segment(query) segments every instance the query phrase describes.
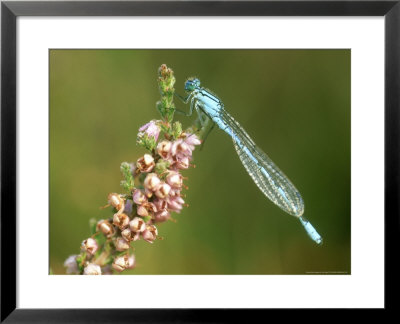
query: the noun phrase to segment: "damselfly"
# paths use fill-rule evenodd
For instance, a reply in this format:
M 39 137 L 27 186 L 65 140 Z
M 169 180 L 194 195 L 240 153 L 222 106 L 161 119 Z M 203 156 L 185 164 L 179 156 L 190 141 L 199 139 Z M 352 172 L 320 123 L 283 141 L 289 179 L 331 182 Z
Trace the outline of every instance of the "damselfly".
M 322 238 L 308 220 L 303 217 L 304 209 L 304 202 L 299 192 L 291 182 L 284 174 L 261 149 L 257 147 L 255 143 L 237 121 L 225 110 L 222 102 L 217 96 L 207 89 L 200 86 L 200 80 L 196 78 L 189 78 L 185 84 L 185 91 L 189 94 L 185 97 L 178 96 L 186 105 L 190 100 L 190 109 L 187 115 L 191 115 L 194 108 L 198 114 L 200 123 L 204 125 L 207 117 L 222 130 L 232 137 L 234 147 L 242 163 L 252 179 L 265 196 L 287 213 L 298 218 L 312 240 L 318 244 L 322 244 Z

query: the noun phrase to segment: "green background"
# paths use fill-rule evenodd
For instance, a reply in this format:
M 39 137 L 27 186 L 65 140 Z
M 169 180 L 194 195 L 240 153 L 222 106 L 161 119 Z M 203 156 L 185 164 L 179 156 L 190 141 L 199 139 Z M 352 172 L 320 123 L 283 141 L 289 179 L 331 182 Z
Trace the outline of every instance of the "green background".
M 108 192 L 124 192 L 119 184 L 122 177 L 119 170 L 120 162 L 135 162 L 145 151 L 136 145 L 137 129 L 152 119 L 161 119 L 154 103 L 159 100 L 157 69 L 163 62 L 174 70 L 177 81 L 175 87 L 182 96 L 186 77 L 196 76 L 224 102 L 226 108 L 242 125 L 256 142 L 284 172 L 300 191 L 305 202 L 305 215 L 324 238 L 324 245 L 318 246 L 309 238 L 298 220 L 282 211 L 264 196 L 249 177 L 238 158 L 229 137 L 217 128 L 209 136 L 203 150 L 195 149 L 193 162 L 197 166 L 183 172 L 188 186 L 186 201 L 190 206 L 173 217 L 179 221 L 160 224 L 159 233 L 164 239 L 151 244 L 142 240 L 134 243 L 138 267 L 123 274 L 267 274 L 350 273 L 350 106 L 351 50 L 50 50 L 50 266 L 54 274 L 64 274 L 63 262 L 71 254 L 78 254 L 81 241 L 89 236 L 89 218 L 110 218 L 112 209 L 99 210 L 107 201 Z M 176 114 L 176 118 L 188 127 L 195 119 Z M 177 108 L 184 110 L 190 108 L 175 100 Z

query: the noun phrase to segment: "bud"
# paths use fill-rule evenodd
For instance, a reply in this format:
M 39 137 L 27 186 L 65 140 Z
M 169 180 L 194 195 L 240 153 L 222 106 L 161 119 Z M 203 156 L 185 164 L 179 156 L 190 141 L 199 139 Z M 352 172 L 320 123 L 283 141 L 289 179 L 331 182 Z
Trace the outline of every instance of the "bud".
M 84 240 L 81 245 L 81 248 L 88 253 L 92 255 L 97 251 L 98 247 L 98 245 L 95 239 L 91 238 L 87 238 L 89 239 Z
M 146 197 L 141 190 L 137 189 L 135 189 L 132 196 L 133 196 L 133 200 L 135 204 L 140 205 L 147 201 L 147 199 Z
M 142 172 L 149 172 L 153 169 L 155 165 L 154 158 L 149 154 L 144 154 L 144 156 L 138 159 L 136 164 L 138 169 Z
M 189 162 L 190 162 L 188 157 L 184 156 L 186 157 L 183 157 L 179 159 L 175 162 L 175 166 L 179 169 L 188 169 L 189 167 Z
M 131 241 L 135 241 L 140 239 L 140 234 L 138 231 L 137 233 L 128 228 L 126 228 L 121 232 L 121 236 L 127 241 L 129 242 Z
M 154 218 L 155 222 L 157 222 L 159 223 L 167 221 L 170 217 L 170 213 L 166 210 L 162 210 L 162 211 L 155 213 Z
M 151 216 L 156 210 L 156 209 L 153 203 L 149 202 L 147 202 L 143 204 L 139 206 L 138 206 L 137 210 L 137 214 L 140 216 L 144 217 Z
M 173 188 L 178 189 L 180 189 L 181 188 L 183 184 L 183 180 L 182 176 L 179 172 L 173 171 L 169 171 L 169 172 L 166 178 L 167 183 Z
M 155 207 L 157 212 L 161 211 L 165 209 L 167 209 L 168 205 L 166 200 L 156 198 L 156 199 L 153 200 L 153 203 Z M 172 192 L 171 190 L 170 195 Z
M 113 224 L 119 227 L 120 229 L 121 230 L 125 228 L 129 225 L 129 216 L 124 213 L 118 214 L 117 212 L 113 217 Z
M 117 272 L 121 272 L 129 267 L 129 260 L 128 256 L 125 255 L 125 256 L 116 257 L 112 265 L 113 269 L 117 271 Z
M 189 145 L 190 150 L 193 151 L 195 149 L 195 145 L 200 145 L 202 143 L 200 139 L 198 138 L 196 134 L 185 134 L 186 138 L 184 140 L 187 145 Z
M 125 204 L 124 211 L 125 213 L 130 214 L 132 213 L 132 207 L 133 203 L 132 200 L 127 200 Z
M 146 229 L 146 225 L 144 221 L 139 217 L 135 217 L 129 224 L 131 231 L 136 232 L 142 232 Z
M 115 247 L 117 251 L 124 251 L 128 249 L 129 249 L 130 245 L 126 240 L 121 237 L 118 237 L 115 242 Z
M 157 237 L 158 232 L 156 226 L 154 225 L 148 225 L 146 228 L 146 229 L 142 234 L 143 239 L 146 241 L 150 243 L 154 243 L 153 242 Z
M 192 155 L 192 151 L 190 149 L 189 145 L 185 143 L 182 139 L 181 139 L 174 141 L 171 148 L 171 154 L 172 156 L 176 156 L 177 158 L 181 158 L 185 156 L 190 156 Z
M 147 175 L 144 181 L 144 187 L 149 190 L 154 191 L 156 191 L 161 182 L 156 173 L 151 173 Z
M 66 269 L 66 273 L 68 274 L 78 274 L 79 272 L 78 264 L 77 263 L 76 259 L 77 255 L 71 255 L 66 259 L 64 263 L 64 267 L 68 268 Z
M 155 120 L 151 120 L 150 122 L 144 125 L 139 129 L 138 138 L 142 138 L 146 134 L 148 138 L 153 138 L 156 142 L 158 139 L 158 137 L 161 130 L 159 126 L 157 125 L 157 121 Z
M 105 236 L 109 237 L 113 235 L 114 233 L 114 229 L 112 225 L 106 220 L 100 220 L 97 224 L 97 230 L 102 232 Z
M 100 266 L 92 263 L 89 263 L 84 269 L 83 275 L 100 275 L 102 274 Z
M 124 201 L 120 196 L 119 194 L 115 193 L 110 193 L 108 196 L 108 201 L 110 205 L 111 205 L 119 211 L 120 210 L 123 208 L 124 208 Z
M 158 188 L 155 193 L 156 196 L 161 199 L 165 199 L 168 195 L 171 189 L 170 185 L 169 185 L 166 183 L 162 183 Z
M 164 140 L 157 145 L 157 153 L 165 160 L 169 160 L 170 158 L 172 144 L 170 141 Z
M 127 269 L 131 269 L 135 268 L 136 264 L 136 260 L 134 255 L 133 254 L 129 256 L 128 259 L 128 264 Z
M 184 200 L 179 196 L 178 195 L 171 198 L 169 198 L 168 201 L 168 209 L 175 212 L 180 213 L 180 212 L 182 208 L 183 203 L 184 205 Z

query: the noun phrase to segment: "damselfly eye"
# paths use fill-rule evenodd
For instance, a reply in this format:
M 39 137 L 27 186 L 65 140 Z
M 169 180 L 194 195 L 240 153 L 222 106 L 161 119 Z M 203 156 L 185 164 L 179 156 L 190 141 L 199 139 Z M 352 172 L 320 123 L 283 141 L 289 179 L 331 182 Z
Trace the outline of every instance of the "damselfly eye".
M 185 90 L 188 91 L 193 91 L 195 87 L 195 86 L 191 80 L 188 80 L 185 84 Z
M 186 91 L 190 92 L 195 90 L 195 88 L 200 86 L 200 80 L 196 78 L 191 78 L 187 80 L 185 84 L 185 91 Z

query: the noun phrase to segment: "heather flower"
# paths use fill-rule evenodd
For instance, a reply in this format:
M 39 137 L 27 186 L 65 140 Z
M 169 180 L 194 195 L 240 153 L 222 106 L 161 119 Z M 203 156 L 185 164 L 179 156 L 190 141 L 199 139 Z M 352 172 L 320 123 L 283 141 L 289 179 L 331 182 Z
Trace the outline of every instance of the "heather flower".
M 154 218 L 155 222 L 157 222 L 159 223 L 167 221 L 169 218 L 170 220 L 170 213 L 165 209 L 160 211 L 156 213 L 155 212 Z
M 129 264 L 128 257 L 126 256 L 122 256 L 114 259 L 114 261 L 112 265 L 113 269 L 119 272 L 121 272 L 126 269 L 128 268 Z
M 137 213 L 139 216 L 146 217 L 150 215 L 150 217 L 152 213 L 156 211 L 156 209 L 153 203 L 149 202 L 145 202 L 137 207 Z
M 142 137 L 145 135 L 150 138 L 154 138 L 155 141 L 157 141 L 159 136 L 160 130 L 161 130 L 159 126 L 157 125 L 157 121 L 155 120 L 153 120 L 148 123 L 142 126 L 139 130 L 138 138 Z
M 145 222 L 144 222 L 142 218 L 138 217 L 135 217 L 129 224 L 131 231 L 136 232 L 143 232 L 146 228 Z
M 169 197 L 167 201 L 168 203 L 168 209 L 175 212 L 180 213 L 181 210 L 183 206 L 184 202 L 184 201 L 181 197 L 177 195 L 178 196 L 170 197 Z
M 134 255 L 133 254 L 129 256 L 128 259 L 127 265 L 128 263 L 127 269 L 133 269 L 136 265 L 136 259 Z
M 129 256 L 126 255 L 115 258 L 115 259 L 112 265 L 113 269 L 114 269 L 119 272 L 121 272 L 125 270 L 126 269 L 132 269 L 135 267 L 136 263 L 135 257 L 133 254 Z
M 171 154 L 177 158 L 178 159 L 180 159 L 184 157 L 190 157 L 192 156 L 192 152 L 195 148 L 195 145 L 199 145 L 202 143 L 201 142 L 195 134 L 184 134 L 185 138 L 181 138 L 173 142 L 171 149 Z
M 137 189 L 135 189 L 132 196 L 133 198 L 133 202 L 138 205 L 140 205 L 147 201 L 147 197 L 145 196 L 141 190 Z
M 171 186 L 166 183 L 161 183 L 158 188 L 155 192 L 155 194 L 158 198 L 163 199 L 165 199 L 168 195 L 171 190 Z
M 140 234 L 139 232 L 135 232 L 130 229 L 131 228 L 126 228 L 121 232 L 121 236 L 127 241 L 129 242 L 139 240 L 140 238 Z M 143 223 L 144 225 L 144 222 Z
M 73 255 L 67 258 L 64 263 L 67 273 L 78 273 L 88 275 L 112 274 L 113 270 L 120 272 L 126 269 L 133 269 L 136 265 L 136 260 L 132 252 L 131 245 L 142 237 L 147 242 L 152 243 L 158 238 L 158 228 L 154 225 L 172 219 L 172 212 L 180 213 L 184 204 L 181 194 L 182 188 L 188 188 L 182 183 L 185 178 L 181 175 L 180 170 L 189 168 L 195 146 L 202 143 L 196 135 L 182 129 L 182 123 L 173 121 L 175 107 L 173 102 L 175 81 L 172 70 L 163 65 L 159 68 L 159 88 L 162 99 L 155 105 L 162 116 L 162 120 L 152 120 L 140 128 L 137 137 L 137 143 L 148 151 L 134 163 L 122 162 L 120 168 L 123 178 L 120 184 L 124 190 L 124 194 L 110 193 L 107 198 L 109 204 L 113 209 L 111 218 L 98 221 L 94 220 L 90 221 L 91 237 L 82 242 L 82 252 L 78 255 Z M 161 131 L 163 139 L 158 141 Z
M 142 234 L 143 239 L 148 242 L 151 243 L 157 238 L 158 232 L 158 231 L 155 225 L 148 225 L 146 228 L 146 229 Z
M 119 194 L 115 193 L 110 193 L 108 196 L 108 200 L 109 204 L 118 210 L 118 212 L 122 213 L 124 209 L 124 201 Z
M 171 160 L 171 152 L 172 144 L 170 141 L 164 140 L 157 145 L 157 153 L 165 160 Z
M 98 249 L 98 245 L 96 241 L 92 238 L 87 238 L 89 239 L 84 240 L 81 245 L 82 249 L 88 253 L 93 255 L 97 250 Z
M 66 259 L 63 266 L 67 268 L 66 271 L 67 274 L 78 274 L 79 272 L 78 264 L 76 259 L 77 255 L 71 255 Z
M 130 246 L 128 241 L 127 241 L 123 238 L 122 237 L 118 237 L 115 242 L 115 247 L 117 251 L 124 251 L 128 249 L 129 249 Z
M 155 198 L 153 201 L 153 203 L 155 207 L 157 212 L 161 211 L 167 208 L 168 206 L 167 201 L 163 199 Z
M 185 133 L 186 137 L 184 140 L 185 144 L 187 144 L 189 147 L 192 152 L 195 148 L 195 145 L 199 145 L 201 144 L 201 140 L 198 138 L 196 134 L 188 134 L 190 133 L 186 134 Z
M 128 226 L 130 220 L 128 215 L 124 213 L 118 214 L 117 212 L 113 217 L 113 224 L 117 226 L 121 230 L 122 230 Z
M 166 176 L 166 181 L 171 187 L 175 189 L 179 189 L 182 188 L 183 180 L 182 176 L 179 172 L 173 171 L 169 171 L 167 177 Z
M 177 159 L 174 165 L 177 169 L 188 169 L 190 164 L 190 161 L 188 157 L 184 156 L 184 157 Z
M 156 173 L 151 173 L 147 175 L 144 181 L 144 187 L 149 191 L 156 191 L 161 182 L 161 181 L 157 175 Z
M 189 167 L 189 163 L 192 156 L 192 152 L 195 148 L 195 145 L 201 144 L 201 142 L 195 134 L 184 134 L 186 138 L 181 138 L 173 142 L 171 149 L 171 154 L 174 158 L 174 166 L 178 169 L 186 169 Z
M 100 220 L 97 224 L 97 230 L 101 231 L 105 236 L 109 237 L 113 235 L 114 233 L 114 229 L 112 225 L 106 220 Z
M 189 145 L 184 142 L 185 141 L 181 139 L 177 139 L 179 140 L 174 141 L 171 148 L 171 155 L 175 157 L 177 160 L 181 159 L 184 157 L 188 157 L 192 156 L 192 150 L 191 150 Z
M 138 159 L 136 164 L 138 169 L 142 172 L 148 172 L 152 171 L 155 165 L 154 158 L 149 154 L 144 154 L 144 156 Z
M 127 214 L 131 214 L 132 212 L 133 203 L 132 200 L 127 200 L 125 204 L 124 212 Z
M 84 269 L 83 275 L 100 275 L 102 274 L 100 266 L 92 263 L 89 263 Z

